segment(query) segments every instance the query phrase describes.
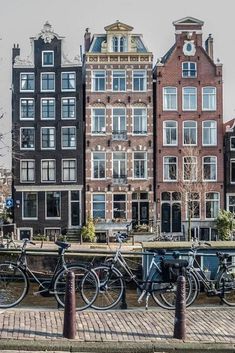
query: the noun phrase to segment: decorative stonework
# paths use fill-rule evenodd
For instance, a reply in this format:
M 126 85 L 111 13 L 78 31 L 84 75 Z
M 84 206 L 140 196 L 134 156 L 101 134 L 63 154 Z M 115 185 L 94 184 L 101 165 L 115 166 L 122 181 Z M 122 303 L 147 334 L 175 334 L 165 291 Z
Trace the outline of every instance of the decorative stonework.
M 44 40 L 45 43 L 51 43 L 51 42 L 56 36 L 58 39 L 58 35 L 54 33 L 53 29 L 52 28 L 52 27 L 48 21 L 44 24 L 43 28 L 40 33 L 39 36 L 40 37 Z

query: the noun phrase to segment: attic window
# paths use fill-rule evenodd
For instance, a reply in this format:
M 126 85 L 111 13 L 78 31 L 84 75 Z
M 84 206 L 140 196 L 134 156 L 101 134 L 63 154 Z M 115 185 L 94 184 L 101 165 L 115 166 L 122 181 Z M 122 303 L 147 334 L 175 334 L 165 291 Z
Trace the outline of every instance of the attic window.
M 113 52 L 125 52 L 126 50 L 126 38 L 124 37 L 114 36 L 113 39 Z

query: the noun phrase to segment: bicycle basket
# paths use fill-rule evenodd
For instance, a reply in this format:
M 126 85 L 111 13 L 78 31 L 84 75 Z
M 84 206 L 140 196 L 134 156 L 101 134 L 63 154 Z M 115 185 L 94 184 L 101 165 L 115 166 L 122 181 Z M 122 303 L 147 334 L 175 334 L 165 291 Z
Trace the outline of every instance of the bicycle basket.
M 182 275 L 183 271 L 183 267 L 184 268 L 188 266 L 188 261 L 184 260 L 176 259 L 178 260 L 163 260 L 161 263 L 162 277 L 162 281 L 165 282 L 176 282 L 179 275 Z

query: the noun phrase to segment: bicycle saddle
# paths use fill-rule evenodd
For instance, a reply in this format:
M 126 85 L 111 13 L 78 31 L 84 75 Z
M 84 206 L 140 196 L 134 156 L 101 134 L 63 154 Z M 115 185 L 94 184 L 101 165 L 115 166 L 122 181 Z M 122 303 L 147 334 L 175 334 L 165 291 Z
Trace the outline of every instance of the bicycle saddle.
M 216 256 L 220 258 L 221 260 L 228 259 L 231 255 L 228 253 L 216 252 Z
M 69 243 L 60 241 L 56 240 L 58 241 L 55 241 L 55 244 L 60 247 L 64 249 L 66 249 L 70 247 L 72 245 Z

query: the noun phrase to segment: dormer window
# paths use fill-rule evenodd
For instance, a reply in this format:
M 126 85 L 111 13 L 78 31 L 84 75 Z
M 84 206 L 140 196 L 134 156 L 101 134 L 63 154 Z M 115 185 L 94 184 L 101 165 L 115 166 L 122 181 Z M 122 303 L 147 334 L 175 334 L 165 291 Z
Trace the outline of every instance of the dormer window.
M 43 51 L 42 54 L 42 66 L 53 66 L 54 64 L 54 52 L 52 51 Z
M 196 63 L 194 62 L 183 62 L 182 65 L 182 77 L 187 78 L 193 78 L 197 76 Z
M 113 39 L 113 52 L 125 52 L 126 50 L 126 38 L 124 37 L 114 36 Z

